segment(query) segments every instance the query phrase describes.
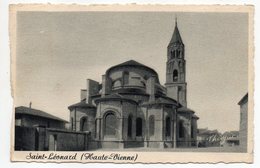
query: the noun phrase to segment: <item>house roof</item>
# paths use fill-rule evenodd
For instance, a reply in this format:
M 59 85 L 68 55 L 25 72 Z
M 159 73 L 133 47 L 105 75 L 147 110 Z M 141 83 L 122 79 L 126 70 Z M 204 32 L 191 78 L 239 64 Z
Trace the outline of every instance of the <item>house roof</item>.
M 79 102 L 69 106 L 68 108 L 71 110 L 73 108 L 81 107 L 82 108 L 97 108 L 95 106 L 90 104 L 86 103 L 86 99 L 83 99 L 83 100 Z
M 67 121 L 55 116 L 48 113 L 40 110 L 27 107 L 23 106 L 18 106 L 20 107 L 16 107 L 15 110 L 15 114 L 23 114 L 35 116 L 46 118 L 50 119 L 64 122 L 69 122 Z
M 243 96 L 243 97 L 238 103 L 238 105 L 240 105 L 244 103 L 246 101 L 248 101 L 248 94 L 247 92 L 245 96 Z
M 239 135 L 239 131 L 227 131 L 223 133 L 223 136 L 238 136 Z
M 217 131 L 219 130 L 214 129 L 216 130 L 209 130 L 206 128 L 201 128 L 203 129 L 199 128 L 201 129 L 197 129 L 198 131 L 199 136 L 200 135 L 205 134 L 221 134 Z

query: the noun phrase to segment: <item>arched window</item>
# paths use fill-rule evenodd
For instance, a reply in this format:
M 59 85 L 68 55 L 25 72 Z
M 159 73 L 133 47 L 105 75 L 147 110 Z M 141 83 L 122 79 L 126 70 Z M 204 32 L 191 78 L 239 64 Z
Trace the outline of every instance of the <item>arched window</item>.
M 173 50 L 169 51 L 171 52 L 171 58 L 174 58 L 174 51 Z
M 167 117 L 166 120 L 166 126 L 165 135 L 166 137 L 170 137 L 171 135 L 171 121 L 170 117 Z
M 104 132 L 105 136 L 114 136 L 116 135 L 117 125 L 117 119 L 114 113 L 113 112 L 109 112 L 105 117 L 105 119 Z
M 87 117 L 82 117 L 80 120 L 80 131 L 87 131 Z
M 185 131 L 184 124 L 183 120 L 180 120 L 178 124 L 179 128 L 179 138 L 183 138 L 185 134 Z
M 174 53 L 174 58 L 177 58 L 177 50 L 175 48 Z
M 128 120 L 128 134 L 127 132 L 128 137 L 132 137 L 132 117 L 133 116 L 129 115 Z
M 141 118 L 137 118 L 136 121 L 136 136 L 142 136 L 142 119 Z
M 154 135 L 155 127 L 154 129 L 155 125 L 154 121 L 154 117 L 152 114 L 149 118 L 149 135 L 150 137 Z
M 178 71 L 175 69 L 173 72 L 173 80 L 175 83 L 178 79 Z
M 113 84 L 113 87 L 120 87 L 122 85 L 120 80 L 116 80 Z
M 124 85 L 128 85 L 129 83 L 129 72 L 125 71 L 123 73 L 123 83 Z
M 177 58 L 180 58 L 181 57 L 180 52 L 180 50 L 177 50 Z

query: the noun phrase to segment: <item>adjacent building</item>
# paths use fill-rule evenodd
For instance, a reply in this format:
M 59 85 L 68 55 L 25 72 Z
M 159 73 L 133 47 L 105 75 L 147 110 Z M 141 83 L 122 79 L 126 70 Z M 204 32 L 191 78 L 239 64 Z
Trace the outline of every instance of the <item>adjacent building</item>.
M 191 147 L 196 146 L 197 134 L 197 122 L 198 118 L 195 114 L 195 112 L 187 107 L 187 94 L 186 71 L 185 48 L 176 21 L 174 32 L 167 48 L 166 77 L 166 81 L 165 86 L 161 84 L 157 73 L 155 70 L 134 60 L 130 60 L 112 67 L 108 69 L 102 77 L 102 83 L 89 79 L 87 81 L 86 89 L 81 90 L 81 101 L 68 107 L 70 111 L 70 129 L 74 131 L 90 131 L 90 148 L 123 148 L 136 147 L 159 148 Z
M 245 151 L 247 150 L 247 137 L 248 133 L 247 135 L 248 126 L 247 128 L 248 124 L 248 92 L 238 103 L 238 104 L 240 107 L 240 124 L 239 137 L 240 145 L 244 152 Z
M 226 132 L 222 135 L 221 147 L 222 146 L 238 146 L 239 144 L 239 131 L 228 131 Z
M 65 124 L 69 123 L 67 121 L 50 114 L 41 110 L 35 109 L 30 107 L 20 106 L 15 108 L 15 127 L 14 148 L 15 150 L 34 151 L 77 151 L 88 150 L 88 146 L 89 132 L 77 132 L 65 129 Z
M 48 128 L 55 128 L 64 129 L 67 122 L 67 121 L 60 118 L 52 115 L 46 112 L 36 109 L 31 108 L 31 107 L 20 106 L 15 108 L 15 124 L 16 126 L 31 127 L 40 126 Z
M 221 142 L 222 138 L 222 134 L 216 130 L 209 130 L 206 128 L 202 128 L 204 129 L 198 129 L 197 132 L 197 143 L 198 147 L 220 147 Z

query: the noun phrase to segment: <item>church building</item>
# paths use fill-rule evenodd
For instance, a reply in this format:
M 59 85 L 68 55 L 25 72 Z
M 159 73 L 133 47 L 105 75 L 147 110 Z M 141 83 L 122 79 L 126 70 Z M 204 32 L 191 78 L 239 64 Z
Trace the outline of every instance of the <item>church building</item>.
M 166 82 L 163 86 L 159 81 L 158 75 L 155 70 L 147 66 L 132 60 L 110 67 L 102 77 L 101 83 L 87 78 L 86 89 L 81 89 L 81 101 L 68 107 L 70 111 L 70 129 L 74 131 L 78 131 L 82 132 L 86 131 L 90 132 L 89 149 L 102 148 L 134 148 L 138 147 L 151 148 L 195 147 L 197 138 L 197 122 L 198 118 L 193 111 L 187 108 L 187 93 L 186 72 L 185 47 L 183 42 L 176 21 L 174 32 L 167 48 L 166 77 Z

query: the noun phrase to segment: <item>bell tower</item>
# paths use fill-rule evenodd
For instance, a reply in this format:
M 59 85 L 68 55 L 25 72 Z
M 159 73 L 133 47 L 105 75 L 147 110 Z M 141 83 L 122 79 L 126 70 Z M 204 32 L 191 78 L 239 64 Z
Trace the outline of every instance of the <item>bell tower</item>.
M 175 25 L 174 32 L 172 36 L 171 40 L 167 48 L 167 53 L 166 74 L 166 84 L 165 84 L 167 91 L 167 96 L 172 98 L 179 102 L 179 103 L 185 107 L 187 106 L 186 93 L 187 84 L 186 81 L 186 70 L 185 66 L 186 64 L 184 56 L 185 56 L 185 52 L 184 45 L 181 38 L 178 28 L 177 23 L 177 19 L 175 19 Z

